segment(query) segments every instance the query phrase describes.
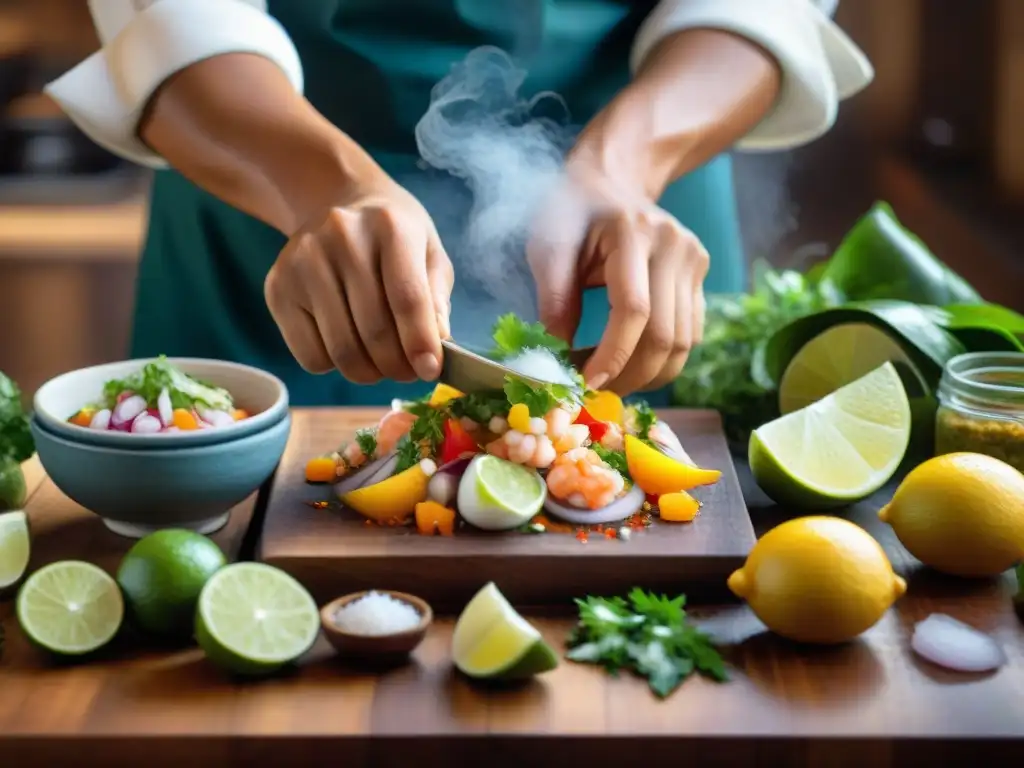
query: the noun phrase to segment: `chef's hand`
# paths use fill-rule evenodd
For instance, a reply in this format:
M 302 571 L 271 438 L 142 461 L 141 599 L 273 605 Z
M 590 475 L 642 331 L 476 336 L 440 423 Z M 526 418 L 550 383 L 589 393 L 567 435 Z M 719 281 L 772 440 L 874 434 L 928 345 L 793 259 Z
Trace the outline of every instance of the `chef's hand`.
M 453 281 L 453 268 L 428 213 L 412 195 L 389 179 L 379 179 L 292 236 L 270 270 L 265 283 L 266 302 L 292 354 L 303 368 L 314 374 L 337 369 L 353 383 L 370 384 L 386 378 L 400 381 L 433 380 L 441 368 L 441 339 L 449 335 L 449 304 Z
M 606 284 L 610 307 L 609 321 L 599 344 L 583 373 L 590 388 L 609 388 L 621 394 L 663 386 L 678 376 L 692 347 L 702 339 L 705 307 L 703 284 L 709 265 L 709 255 L 696 236 L 635 186 L 608 174 L 582 156 L 569 157 L 566 186 L 556 191 L 544 209 L 527 253 L 537 283 L 541 321 L 556 335 L 571 341 L 580 321 L 582 289 Z

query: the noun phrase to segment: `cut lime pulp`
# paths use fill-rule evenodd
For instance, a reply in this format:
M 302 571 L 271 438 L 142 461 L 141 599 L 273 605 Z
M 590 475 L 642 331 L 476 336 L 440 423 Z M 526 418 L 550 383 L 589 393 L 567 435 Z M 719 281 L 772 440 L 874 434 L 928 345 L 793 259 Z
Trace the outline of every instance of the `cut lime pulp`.
M 290 575 L 269 565 L 247 562 L 226 566 L 215 572 L 205 584 L 199 598 L 196 615 L 196 640 L 212 662 L 231 672 L 246 675 L 268 674 L 298 659 L 313 645 L 320 631 L 320 618 L 316 603 L 304 587 Z
M 484 530 L 508 530 L 526 523 L 540 511 L 545 501 L 547 488 L 544 481 L 536 471 L 490 455 L 484 454 L 474 458 L 459 484 L 457 503 L 461 515 L 471 525 Z
M 775 502 L 810 508 L 838 506 L 865 497 L 878 489 L 894 474 L 907 450 L 911 428 L 910 404 L 900 378 L 892 364 L 887 362 L 875 370 L 806 407 L 783 416 L 752 432 L 749 448 L 749 459 L 754 476 L 761 487 Z
M 112 577 L 100 568 L 90 563 L 79 561 L 60 561 L 46 566 L 31 574 L 19 591 L 16 609 L 20 627 L 34 643 L 60 655 L 82 655 L 99 649 L 112 640 L 121 626 L 124 614 L 124 606 L 120 590 Z
M 0 514 L 0 591 L 8 589 L 19 582 L 27 569 L 30 557 L 30 535 L 27 516 L 22 510 Z
M 452 658 L 457 668 L 469 677 L 508 680 L 525 678 L 549 671 L 557 666 L 557 657 L 551 648 L 542 638 L 540 632 L 522 617 L 508 602 L 494 583 L 488 583 L 474 597 L 459 616 L 453 635 L 452 646 Z

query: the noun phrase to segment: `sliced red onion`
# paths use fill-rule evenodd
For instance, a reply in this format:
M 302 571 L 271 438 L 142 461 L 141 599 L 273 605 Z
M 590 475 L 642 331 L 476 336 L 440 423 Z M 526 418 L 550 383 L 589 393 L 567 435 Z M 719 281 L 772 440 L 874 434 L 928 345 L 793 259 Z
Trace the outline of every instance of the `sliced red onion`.
M 349 493 L 360 488 L 374 484 L 390 477 L 399 463 L 397 453 L 393 452 L 385 456 L 370 462 L 362 467 L 340 479 L 334 486 L 335 493 L 339 496 Z
M 159 419 L 147 413 L 142 413 L 133 420 L 131 429 L 132 433 L 141 434 L 154 434 L 159 432 L 163 429 L 163 425 Z
M 578 524 L 605 524 L 625 520 L 640 510 L 645 499 L 645 494 L 639 486 L 633 485 L 627 492 L 605 507 L 593 510 L 574 507 L 560 503 L 549 494 L 546 499 L 544 505 L 545 510 L 554 516 L 571 523 Z
M 688 465 L 696 466 L 693 461 L 682 446 L 676 434 L 666 422 L 658 420 L 655 425 L 654 433 L 651 437 L 652 441 L 657 446 L 668 456 Z
M 1003 650 L 992 638 L 970 626 L 944 614 L 931 614 L 924 620 L 916 624 L 911 642 L 912 649 L 926 659 L 940 666 L 963 672 L 983 672 L 996 669 L 1004 664 L 1007 659 Z
M 439 467 L 428 483 L 428 496 L 431 500 L 450 507 L 455 501 L 457 497 L 459 481 L 471 462 L 472 457 L 453 460 Z
M 145 399 L 138 395 L 132 395 L 125 398 L 118 403 L 114 410 L 110 421 L 116 426 L 124 425 L 134 420 L 138 415 L 146 410 L 147 406 Z
M 92 429 L 101 430 L 107 430 L 110 424 L 112 412 L 108 409 L 103 409 L 96 412 L 91 419 L 89 427 Z
M 196 408 L 197 412 L 202 420 L 214 427 L 221 427 L 228 426 L 234 423 L 234 419 L 231 414 L 221 410 L 213 409 L 197 403 Z
M 169 391 L 165 386 L 160 393 L 157 400 L 157 406 L 160 419 L 164 426 L 170 426 L 173 421 L 173 409 L 170 397 Z

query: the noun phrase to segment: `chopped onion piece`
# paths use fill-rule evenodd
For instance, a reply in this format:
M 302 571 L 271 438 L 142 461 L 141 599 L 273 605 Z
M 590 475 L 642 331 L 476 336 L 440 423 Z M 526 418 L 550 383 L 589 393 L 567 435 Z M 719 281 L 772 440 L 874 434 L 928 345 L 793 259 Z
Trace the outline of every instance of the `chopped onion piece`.
M 147 406 L 145 399 L 138 395 L 132 395 L 119 402 L 113 412 L 111 419 L 115 426 L 125 424 L 134 420 L 138 415 L 146 410 Z
M 982 672 L 996 669 L 1006 662 L 1005 653 L 992 638 L 970 626 L 944 614 L 931 614 L 924 620 L 916 624 L 911 642 L 912 649 L 926 659 L 937 665 L 961 672 Z
M 144 413 L 137 416 L 132 423 L 132 427 L 131 432 L 139 434 L 154 434 L 159 432 L 163 429 L 163 425 L 159 419 L 147 413 Z
M 96 412 L 91 419 L 89 427 L 92 429 L 101 430 L 106 430 L 109 428 L 112 414 L 109 409 L 103 409 Z
M 424 458 L 419 463 L 420 468 L 427 477 L 432 477 L 437 470 L 437 464 L 432 459 Z
M 169 392 L 166 387 L 161 390 L 157 400 L 157 406 L 160 419 L 164 426 L 170 426 L 173 422 L 173 410 Z
M 197 403 L 196 410 L 202 420 L 214 427 L 221 427 L 228 426 L 234 423 L 234 419 L 231 414 L 224 411 L 209 408 L 203 405 Z

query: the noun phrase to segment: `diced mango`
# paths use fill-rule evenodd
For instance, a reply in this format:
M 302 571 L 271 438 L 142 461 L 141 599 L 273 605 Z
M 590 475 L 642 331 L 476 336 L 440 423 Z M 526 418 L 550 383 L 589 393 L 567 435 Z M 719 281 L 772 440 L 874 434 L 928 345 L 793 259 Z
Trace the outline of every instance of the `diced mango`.
M 232 416 L 235 421 L 240 421 L 248 418 L 249 416 L 248 412 L 244 409 L 237 408 L 232 412 Z
M 530 414 L 528 406 L 522 403 L 517 403 L 511 407 L 507 420 L 510 428 L 525 434 L 530 434 Z
M 424 501 L 415 505 L 415 519 L 418 532 L 422 535 L 432 535 L 439 534 L 445 536 L 452 536 L 454 532 L 455 519 L 456 515 L 455 511 L 437 502 L 431 501 Z
M 660 497 L 664 494 L 690 490 L 696 487 L 716 483 L 721 476 L 721 472 L 717 470 L 703 469 L 685 464 L 670 457 L 632 435 L 625 435 L 625 450 L 629 472 L 635 483 L 647 494 L 652 494 Z
M 193 413 L 186 409 L 178 408 L 173 411 L 172 421 L 174 426 L 183 431 L 190 431 L 198 429 L 198 423 Z
M 585 399 L 584 406 L 589 414 L 595 419 L 623 426 L 625 412 L 623 403 L 620 397 L 612 391 L 602 390 L 593 393 Z
M 429 476 L 424 470 L 421 463 L 379 482 L 341 495 L 342 503 L 366 517 L 379 523 L 403 522 L 413 515 L 417 504 L 427 499 L 427 487 Z
M 463 396 L 462 392 L 444 383 L 438 383 L 433 391 L 429 400 L 430 407 L 438 407 L 452 400 Z
M 94 409 L 84 408 L 69 419 L 70 423 L 83 427 L 89 427 L 95 412 Z
M 307 482 L 314 483 L 325 483 L 334 482 L 337 478 L 337 464 L 335 460 L 329 457 L 317 457 L 308 461 L 305 470 L 305 475 Z
M 700 508 L 700 502 L 684 491 L 663 494 L 659 500 L 659 513 L 662 520 L 673 522 L 691 522 L 696 516 Z

